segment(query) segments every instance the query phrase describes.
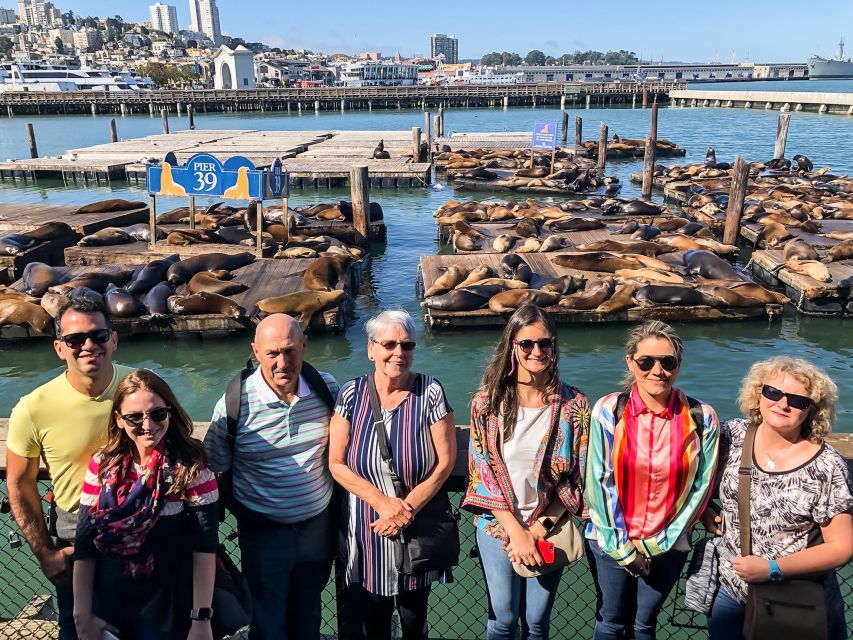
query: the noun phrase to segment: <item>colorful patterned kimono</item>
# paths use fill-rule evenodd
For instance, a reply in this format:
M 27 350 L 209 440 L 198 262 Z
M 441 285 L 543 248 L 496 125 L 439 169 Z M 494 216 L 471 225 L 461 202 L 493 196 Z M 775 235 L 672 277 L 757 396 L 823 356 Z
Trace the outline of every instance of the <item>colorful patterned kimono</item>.
M 563 383 L 559 417 L 555 429 L 554 420 L 558 405 L 556 395 L 551 401 L 549 429 L 538 450 L 533 471 L 538 479 L 537 484 L 538 502 L 529 519 L 530 524 L 544 512 L 555 493 L 571 514 L 580 516 L 583 509 L 583 485 L 590 415 L 588 400 L 580 390 Z M 487 534 L 505 541 L 506 535 L 492 513 L 495 509 L 512 511 L 516 502 L 509 474 L 499 451 L 498 440 L 501 419 L 495 414 L 483 415 L 486 399 L 484 391 L 480 390 L 473 396 L 469 452 L 469 483 L 462 507 L 476 514 L 475 524 Z

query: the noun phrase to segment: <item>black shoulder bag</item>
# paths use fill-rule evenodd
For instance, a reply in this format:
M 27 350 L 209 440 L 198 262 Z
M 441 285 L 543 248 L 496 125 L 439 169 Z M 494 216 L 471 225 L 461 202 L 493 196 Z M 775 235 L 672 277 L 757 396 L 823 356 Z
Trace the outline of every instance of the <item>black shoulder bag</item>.
M 427 571 L 447 569 L 458 564 L 460 548 L 458 529 L 458 516 L 453 512 L 446 487 L 442 486 L 434 496 L 418 512 L 409 526 L 404 529 L 396 540 L 396 570 L 405 575 L 422 573 Z M 389 470 L 396 497 L 404 500 L 408 492 L 393 467 L 389 441 L 373 375 L 369 373 L 367 380 L 373 423 L 381 458 Z
M 782 638 L 807 638 L 811 640 L 826 639 L 828 635 L 825 591 L 823 581 L 795 578 L 777 582 L 749 584 L 743 635 L 746 640 L 778 640 Z M 750 496 L 754 441 L 757 427 L 751 425 L 746 432 L 739 469 L 738 506 L 740 529 L 741 555 L 746 556 L 752 554 L 751 539 Z

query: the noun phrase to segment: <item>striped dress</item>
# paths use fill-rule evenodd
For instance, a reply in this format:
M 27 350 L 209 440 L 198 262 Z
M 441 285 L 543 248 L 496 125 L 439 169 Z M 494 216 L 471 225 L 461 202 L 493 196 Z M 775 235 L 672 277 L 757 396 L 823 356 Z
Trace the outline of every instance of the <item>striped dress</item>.
M 400 405 L 391 411 L 382 409 L 395 472 L 409 491 L 424 480 L 435 466 L 437 460 L 429 428 L 452 411 L 447 401 L 441 384 L 431 376 L 415 374 L 416 378 L 412 389 Z M 349 494 L 346 543 L 342 558 L 346 567 L 346 585 L 359 584 L 372 594 L 389 596 L 426 587 L 435 581 L 447 582 L 452 579 L 449 569 L 402 576 L 396 569 L 396 545 L 392 540 L 375 534 L 369 525 L 379 517 L 369 504 L 353 494 Z M 350 423 L 350 436 L 346 457 L 347 466 L 356 474 L 370 482 L 388 496 L 395 495 L 390 473 L 381 458 L 374 429 L 366 375 L 348 382 L 341 388 L 335 411 Z
M 684 392 L 673 390 L 666 408 L 658 414 L 645 407 L 635 384 L 630 394 L 623 415 L 617 420 L 614 415 L 619 393 L 614 393 L 600 399 L 593 408 L 590 432 L 585 496 L 591 520 L 586 529 L 587 538 L 596 539 L 602 549 L 623 566 L 630 564 L 638 554 L 632 540 L 640 540 L 647 556 L 653 556 L 668 552 L 696 522 L 707 502 L 713 482 L 718 456 L 719 422 L 711 406 L 703 404 L 704 424 L 694 425 Z

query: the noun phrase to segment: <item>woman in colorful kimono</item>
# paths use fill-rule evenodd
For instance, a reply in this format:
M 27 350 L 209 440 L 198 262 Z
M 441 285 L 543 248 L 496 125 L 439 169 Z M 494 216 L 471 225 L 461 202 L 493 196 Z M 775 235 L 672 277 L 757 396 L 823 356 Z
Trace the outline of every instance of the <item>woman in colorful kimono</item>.
M 559 379 L 559 353 L 555 323 L 548 313 L 532 304 L 519 307 L 509 320 L 498 345 L 485 370 L 480 388 L 473 396 L 469 453 L 469 486 L 462 506 L 476 514 L 476 538 L 489 596 L 488 640 L 515 639 L 520 616 L 524 637 L 533 640 L 548 639 L 551 612 L 562 571 L 556 570 L 534 577 L 523 577 L 513 569 L 513 562 L 535 568 L 545 562 L 537 546 L 563 515 L 581 515 L 584 471 L 590 413 L 587 398 L 582 392 Z
M 679 577 L 689 550 L 689 533 L 704 509 L 712 486 L 717 462 L 719 425 L 713 408 L 689 397 L 675 387 L 683 356 L 683 342 L 669 325 L 659 321 L 649 321 L 629 331 L 627 343 L 625 392 L 614 392 L 600 399 L 592 410 L 585 494 L 590 521 L 586 528 L 591 568 L 596 579 L 597 607 L 594 640 L 623 638 L 633 630 L 635 640 L 654 640 L 657 617 L 666 598 Z

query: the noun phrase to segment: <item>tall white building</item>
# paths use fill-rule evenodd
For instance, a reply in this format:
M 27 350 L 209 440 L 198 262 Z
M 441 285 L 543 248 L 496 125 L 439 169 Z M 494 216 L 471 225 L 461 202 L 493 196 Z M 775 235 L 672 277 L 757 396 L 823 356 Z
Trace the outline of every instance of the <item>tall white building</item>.
M 19 21 L 28 26 L 45 26 L 49 27 L 54 25 L 60 21 L 60 11 L 51 3 L 44 0 L 19 0 L 18 4 L 20 17 Z
M 212 40 L 218 46 L 222 40 L 219 13 L 215 0 L 189 0 L 191 21 L 190 30 L 197 33 L 202 33 Z
M 149 6 L 149 12 L 152 29 L 169 33 L 179 33 L 177 17 L 177 11 L 175 6 L 167 5 L 159 2 Z
M 454 64 L 458 63 L 458 40 L 454 35 L 438 34 L 433 34 L 430 38 L 430 58 L 437 59 L 441 56 L 444 63 L 450 64 Z

